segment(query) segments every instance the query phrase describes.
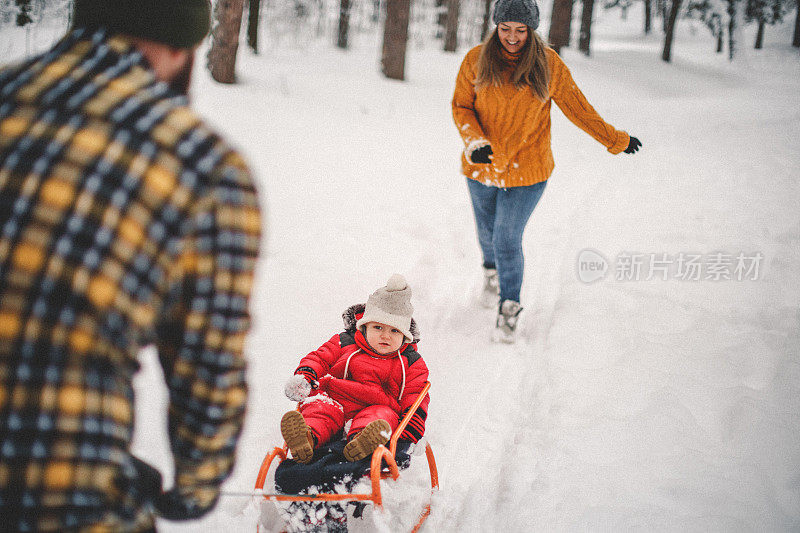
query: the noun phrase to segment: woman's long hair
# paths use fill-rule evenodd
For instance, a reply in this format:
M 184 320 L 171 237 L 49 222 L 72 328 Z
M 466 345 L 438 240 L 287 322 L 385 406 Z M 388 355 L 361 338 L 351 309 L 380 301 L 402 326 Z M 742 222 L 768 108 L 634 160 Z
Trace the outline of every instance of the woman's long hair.
M 528 27 L 528 38 L 520 54 L 519 60 L 510 80 L 518 90 L 528 85 L 536 97 L 542 101 L 546 101 L 549 97 L 550 70 L 546 50 L 548 46 L 535 31 Z M 504 56 L 497 28 L 496 28 L 485 41 L 480 54 L 477 65 L 477 75 L 475 83 L 477 89 L 489 86 L 500 86 L 503 82 L 502 72 L 508 66 L 508 61 Z

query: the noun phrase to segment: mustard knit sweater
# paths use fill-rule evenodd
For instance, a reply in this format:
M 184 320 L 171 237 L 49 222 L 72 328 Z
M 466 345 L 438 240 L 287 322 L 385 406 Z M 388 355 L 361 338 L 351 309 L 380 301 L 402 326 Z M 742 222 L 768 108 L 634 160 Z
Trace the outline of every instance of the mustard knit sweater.
M 605 122 L 588 102 L 573 80 L 569 70 L 555 51 L 547 49 L 549 66 L 551 70 L 550 97 L 542 103 L 529 88 L 518 89 L 508 80 L 498 87 L 489 86 L 476 91 L 475 84 L 477 64 L 482 44 L 469 51 L 463 61 L 458 74 L 452 104 L 454 121 L 467 147 L 490 143 L 494 154 L 492 164 L 473 164 L 462 154 L 462 171 L 466 176 L 489 185 L 504 187 L 526 186 L 547 180 L 555 167 L 551 149 L 550 116 L 551 100 L 555 102 L 569 119 L 603 145 L 614 155 L 628 147 L 629 136 L 626 132 L 618 130 Z

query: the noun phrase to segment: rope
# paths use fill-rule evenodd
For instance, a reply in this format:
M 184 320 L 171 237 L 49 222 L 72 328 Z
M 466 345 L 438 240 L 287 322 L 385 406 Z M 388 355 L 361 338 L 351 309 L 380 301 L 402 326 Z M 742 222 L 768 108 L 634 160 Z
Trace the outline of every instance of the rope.
M 264 496 L 266 492 L 262 489 L 252 489 L 250 492 L 246 491 L 224 490 L 220 491 L 220 496 L 229 497 L 245 497 Z

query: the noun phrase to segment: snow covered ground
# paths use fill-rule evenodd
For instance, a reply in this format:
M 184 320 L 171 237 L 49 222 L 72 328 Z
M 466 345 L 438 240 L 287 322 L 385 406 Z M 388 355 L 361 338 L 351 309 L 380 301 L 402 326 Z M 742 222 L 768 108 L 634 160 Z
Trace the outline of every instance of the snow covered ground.
M 612 11 L 597 14 L 592 59 L 569 49 L 562 53 L 579 86 L 605 119 L 639 137 L 644 145 L 639 154 L 614 156 L 554 111 L 553 144 L 557 167 L 525 235 L 526 269 L 520 342 L 510 347 L 489 342 L 493 313 L 479 308 L 473 300 L 480 277 L 480 259 L 464 180 L 458 173 L 460 142 L 449 114 L 453 83 L 464 51 L 448 55 L 430 44 L 409 49 L 407 82 L 386 81 L 379 73 L 379 41 L 374 35 L 357 35 L 349 52 L 299 36 L 257 56 L 241 53 L 238 86 L 216 86 L 200 68 L 194 94 L 195 106 L 242 149 L 257 174 L 267 212 L 268 234 L 253 305 L 255 323 L 249 345 L 251 404 L 235 471 L 225 490 L 250 490 L 265 452 L 281 442 L 278 420 L 292 405 L 281 390 L 301 357 L 339 331 L 341 310 L 364 299 L 394 272 L 404 273 L 414 289 L 414 304 L 433 385 L 427 436 L 438 461 L 441 487 L 423 531 L 787 531 L 800 529 L 800 188 L 797 181 L 800 162 L 800 55 L 788 46 L 788 29 L 768 29 L 766 49 L 731 63 L 712 53 L 712 39 L 683 21 L 670 66 L 660 61 L 660 37 L 640 38 L 640 17 L 633 9 L 624 23 Z M 162 423 L 165 395 L 153 353 L 146 350 L 138 382 L 136 452 L 168 472 L 171 467 Z M 368 513 L 353 531 L 401 531 L 414 522 L 425 491 L 424 458 L 419 457 L 400 483 L 390 483 L 386 514 Z M 230 495 L 200 524 L 160 524 L 162 531 L 227 531 L 280 530 L 268 505 Z M 599 251 L 608 265 L 605 278 L 586 284 L 576 267 L 584 249 Z M 679 255 L 701 257 L 700 280 L 680 279 Z M 643 261 L 639 280 L 634 273 L 623 269 L 627 257 Z M 738 254 L 759 270 L 735 271 Z M 653 255 L 670 267 L 650 276 Z

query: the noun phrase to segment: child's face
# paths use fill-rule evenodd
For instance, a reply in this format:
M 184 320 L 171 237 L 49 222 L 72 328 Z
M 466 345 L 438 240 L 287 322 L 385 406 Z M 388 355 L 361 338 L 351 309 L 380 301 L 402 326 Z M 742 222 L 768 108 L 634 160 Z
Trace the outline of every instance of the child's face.
M 370 322 L 365 325 L 365 337 L 370 346 L 375 349 L 377 353 L 384 355 L 395 351 L 399 349 L 403 343 L 404 337 L 403 333 L 391 326 L 376 322 Z

